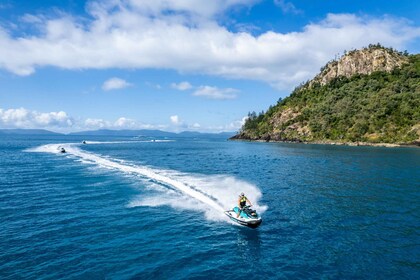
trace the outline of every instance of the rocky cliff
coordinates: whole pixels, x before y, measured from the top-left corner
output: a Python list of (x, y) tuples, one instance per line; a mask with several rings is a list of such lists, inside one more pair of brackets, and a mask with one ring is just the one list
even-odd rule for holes
[(322, 68), (320, 73), (308, 84), (312, 85), (318, 83), (321, 85), (325, 85), (334, 79), (341, 76), (349, 78), (357, 74), (363, 74), (368, 75), (377, 71), (384, 71), (389, 72), (398, 67), (400, 67), (404, 64), (408, 63), (408, 57), (401, 54), (401, 53), (375, 45), (370, 47), (359, 50), (355, 50), (345, 54), (341, 59), (332, 61)]

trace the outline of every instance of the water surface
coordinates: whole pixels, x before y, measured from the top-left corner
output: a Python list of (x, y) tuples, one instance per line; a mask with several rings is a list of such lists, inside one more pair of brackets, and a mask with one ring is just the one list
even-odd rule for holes
[[(190, 278), (231, 279), (255, 277), (259, 279), (322, 278), (416, 279), (420, 277), (420, 171), (420, 149), (410, 148), (352, 147), (296, 144), (234, 142), (223, 139), (134, 139), (130, 138), (50, 136), (0, 136), (0, 279), (81, 279), (92, 278), (129, 279), (171, 279)], [(256, 230), (234, 225), (223, 215), (222, 210), (234, 206), (241, 190), (245, 192), (262, 215), (264, 223)], [(69, 153), (58, 154), (57, 146), (64, 146)], [(88, 140), (88, 145), (82, 145), (81, 140)]]

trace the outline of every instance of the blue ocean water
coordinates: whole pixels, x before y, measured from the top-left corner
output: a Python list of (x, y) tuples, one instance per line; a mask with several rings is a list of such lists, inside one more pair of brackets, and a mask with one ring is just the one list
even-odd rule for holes
[[(420, 149), (410, 148), (350, 147), (318, 145), (235, 142), (218, 139), (183, 138), (165, 139), (52, 136), (0, 136), (0, 279), (237, 279), (241, 278), (272, 279), (419, 279), (420, 273)], [(245, 192), (263, 217), (263, 224), (257, 230), (235, 225), (223, 214), (223, 210), (234, 206), (241, 191)], [(64, 147), (68, 153), (59, 154), (58, 147)]]

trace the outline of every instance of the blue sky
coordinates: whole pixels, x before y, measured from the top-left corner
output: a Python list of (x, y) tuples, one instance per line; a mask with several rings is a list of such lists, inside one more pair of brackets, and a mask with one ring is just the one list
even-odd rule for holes
[(182, 0), (177, 1), (155, 0), (94, 0), (90, 1), (60, 0), (28, 1), (5, 0), (0, 3), (0, 128), (42, 128), (63, 132), (103, 128), (116, 129), (160, 129), (170, 131), (192, 130), (213, 132), (238, 130), (248, 112), (265, 110), (280, 98), (288, 95), (295, 86), (313, 77), (326, 62), (340, 55), (346, 50), (360, 48), (378, 42), (386, 46), (415, 53), (420, 52), (420, 6), (414, 1), (351, 1), (276, 0), (266, 1), (224, 0), (204, 1)]

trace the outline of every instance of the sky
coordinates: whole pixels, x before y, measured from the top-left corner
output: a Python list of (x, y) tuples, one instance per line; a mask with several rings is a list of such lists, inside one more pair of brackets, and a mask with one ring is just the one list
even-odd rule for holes
[(277, 103), (277, 99), (287, 97), (296, 86), (314, 77), (328, 61), (338, 58), (346, 51), (378, 43), (402, 51), (420, 53), (420, 5), (412, 0), (363, 1), (355, 0), (168, 0), (95, 0), (86, 1), (65, 0), (0, 0), (0, 128), (35, 128), (63, 132), (103, 129), (157, 129), (177, 132), (187, 130), (205, 132), (238, 131), (250, 111), (260, 112)]

